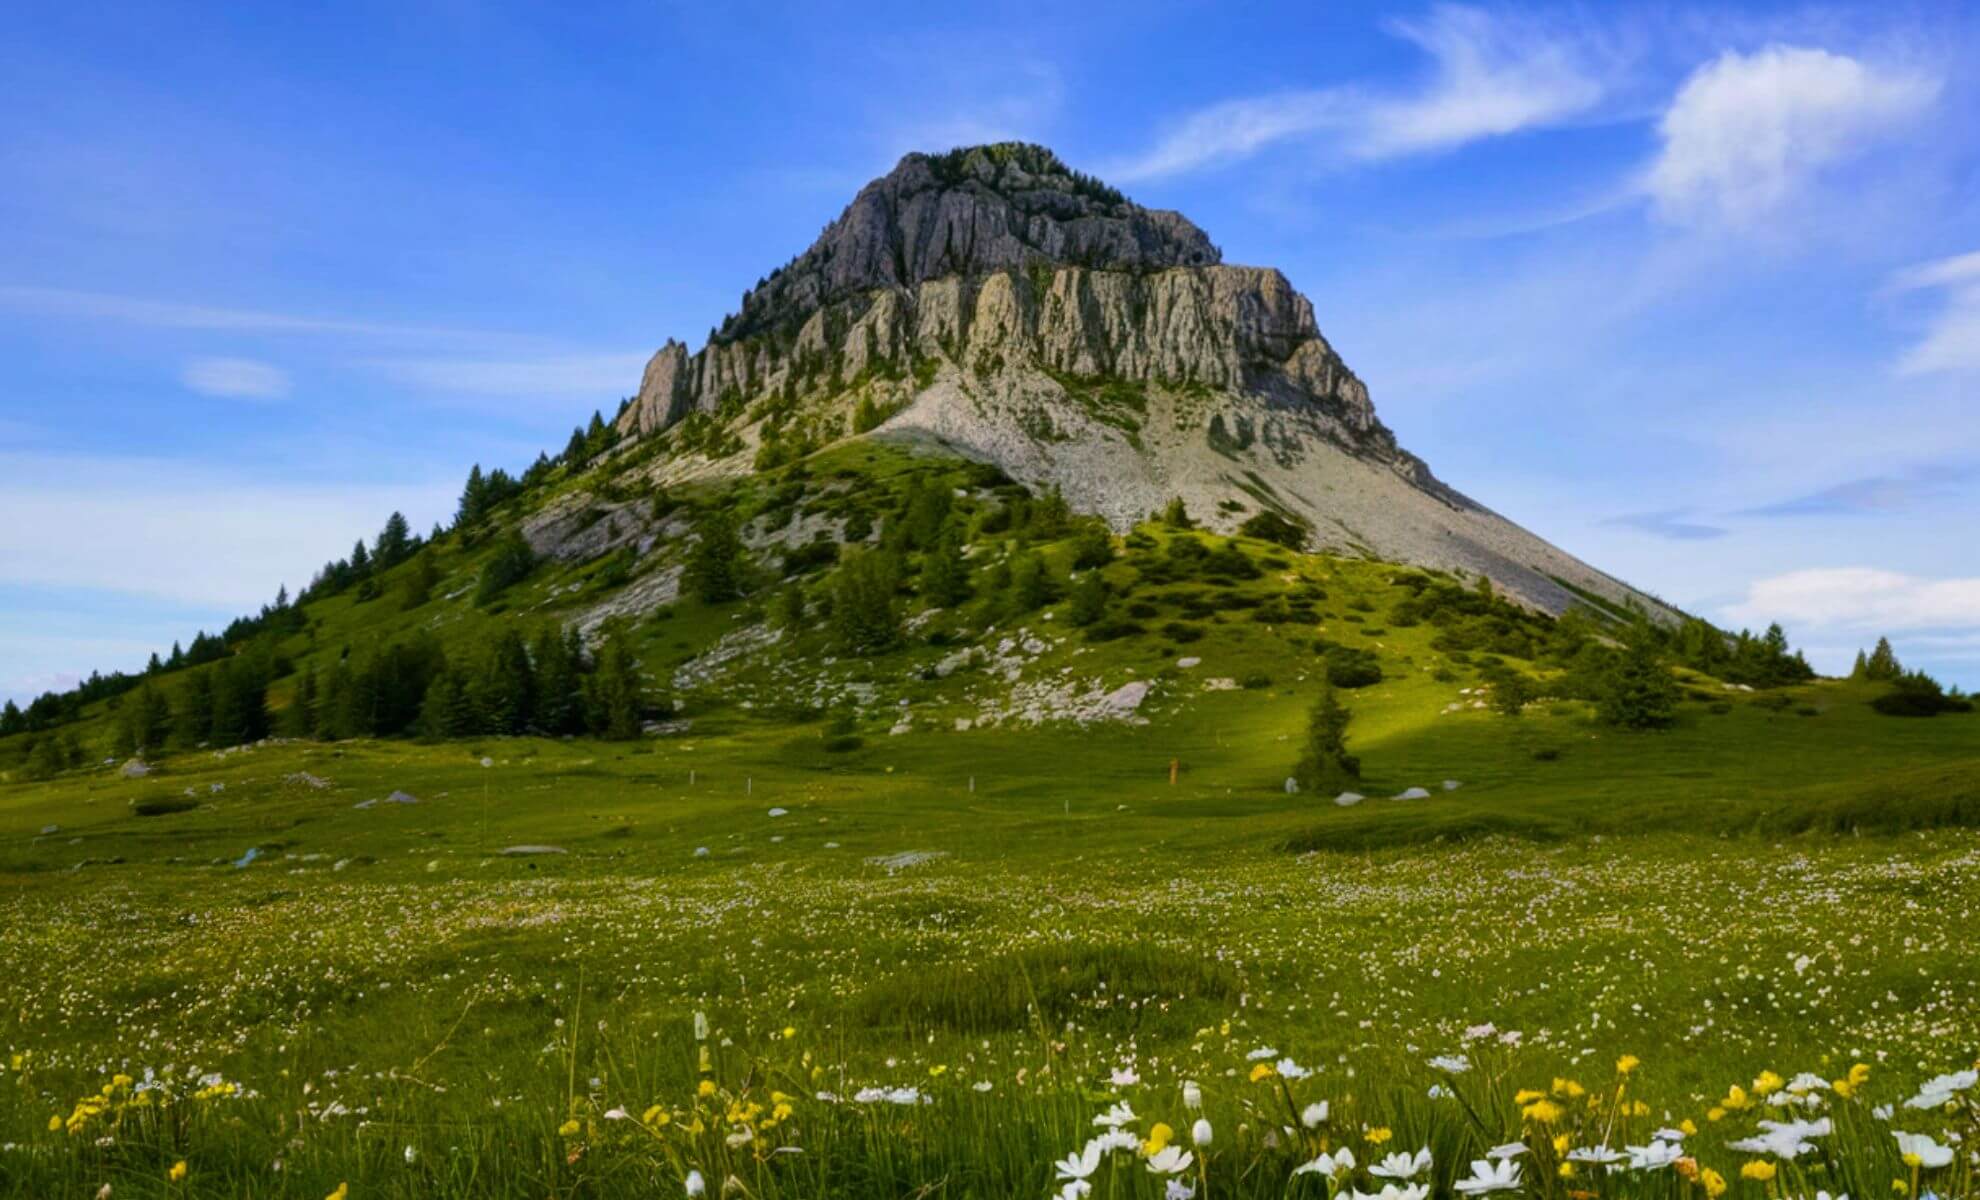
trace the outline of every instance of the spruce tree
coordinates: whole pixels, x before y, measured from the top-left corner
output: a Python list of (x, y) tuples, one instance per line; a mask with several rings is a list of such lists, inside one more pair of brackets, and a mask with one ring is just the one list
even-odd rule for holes
[(438, 739), (447, 739), (471, 736), (479, 730), (474, 704), (460, 673), (451, 669), (436, 675), (429, 686), (421, 707), (420, 728), (426, 736)]
[(969, 594), (968, 568), (963, 556), (960, 534), (952, 527), (945, 529), (923, 556), (918, 586), (923, 600), (933, 608), (950, 608), (966, 600)]
[(875, 654), (891, 648), (901, 640), (900, 619), (895, 603), (898, 574), (896, 559), (882, 551), (848, 551), (832, 579), (832, 619), (835, 632), (842, 645), (852, 653)]
[(178, 706), (174, 715), (174, 735), (183, 746), (196, 747), (209, 742), (213, 727), (214, 703), (213, 671), (201, 670), (190, 674), (181, 689)]
[(491, 648), (475, 686), (475, 701), (483, 726), (488, 732), (513, 735), (526, 732), (534, 715), (535, 678), (522, 638), (511, 628), (500, 633)]
[(312, 736), (316, 727), (316, 710), (318, 702), (318, 680), (315, 666), (312, 662), (299, 677), (289, 707), (284, 711), (281, 727), (285, 736), (304, 738)]
[(1099, 569), (1092, 569), (1079, 576), (1071, 587), (1067, 612), (1067, 620), (1076, 627), (1083, 627), (1095, 624), (1104, 614), (1109, 592), (1106, 583)]
[(1868, 659), (1864, 678), (1874, 681), (1886, 682), (1898, 680), (1905, 673), (1887, 637), (1880, 637)]
[(376, 540), (372, 556), (378, 570), (388, 570), (404, 560), (412, 551), (413, 541), (408, 522), (401, 513), (394, 511), (388, 518)]
[(593, 732), (607, 740), (629, 740), (640, 736), (645, 706), (644, 684), (628, 638), (622, 626), (614, 623), (607, 631), (591, 681), (590, 696), (590, 719)]
[(1613, 657), (1600, 683), (1596, 701), (1600, 718), (1607, 723), (1631, 730), (1647, 730), (1670, 725), (1675, 718), (1679, 692), (1677, 684), (1665, 663), (1654, 638), (1641, 631), (1632, 631), (1622, 652)]
[(535, 723), (544, 733), (556, 736), (583, 732), (585, 725), (585, 699), (583, 689), (581, 644), (574, 629), (568, 636), (560, 636), (552, 626), (539, 631), (533, 642), (531, 654), (536, 676), (536, 704)]
[(683, 574), (683, 585), (704, 604), (717, 604), (736, 599), (741, 595), (741, 560), (743, 548), (734, 523), (726, 511), (715, 509), (706, 514), (697, 525), (697, 540), (691, 552)]
[(1304, 790), (1317, 794), (1344, 789), (1360, 777), (1360, 760), (1346, 751), (1346, 732), (1352, 718), (1351, 711), (1340, 703), (1333, 686), (1323, 679), (1317, 696), (1309, 711), (1302, 752), (1295, 766), (1294, 776)]

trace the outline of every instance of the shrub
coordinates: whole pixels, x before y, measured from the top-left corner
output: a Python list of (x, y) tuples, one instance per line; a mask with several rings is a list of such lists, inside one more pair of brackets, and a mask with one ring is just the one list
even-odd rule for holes
[(1332, 687), (1353, 689), (1372, 685), (1382, 680), (1383, 674), (1378, 657), (1370, 650), (1341, 646), (1329, 646), (1325, 652), (1325, 666), (1327, 683)]
[[(1938, 682), (1920, 670), (1899, 675), (1886, 693), (1875, 698), (1871, 703), (1873, 709), (1882, 715), (1902, 717), (1930, 717), (1944, 713), (1973, 712), (1973, 704), (1964, 697), (1946, 695)], [(1880, 643), (1880, 650), (1887, 648)]]
[(475, 593), (475, 602), (479, 605), (487, 605), (510, 587), (524, 579), (534, 570), (537, 563), (536, 555), (524, 539), (512, 531), (499, 541), (493, 555), (482, 569)]

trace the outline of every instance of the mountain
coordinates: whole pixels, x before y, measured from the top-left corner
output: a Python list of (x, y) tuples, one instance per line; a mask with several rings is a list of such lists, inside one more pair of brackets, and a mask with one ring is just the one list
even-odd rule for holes
[[(1038, 146), (1007, 143), (904, 157), (889, 174), (867, 185), (809, 249), (759, 283), (699, 351), (671, 339), (654, 355), (615, 428), (624, 439), (666, 445), (642, 470), (656, 484), (748, 473), (853, 435), (935, 448), (992, 464), (1034, 489), (1058, 488), (1075, 511), (1097, 514), (1122, 531), (1178, 496), (1206, 527), (1227, 533), (1258, 513), (1275, 513), (1304, 531), (1305, 548), (1482, 575), (1521, 601), (1555, 614), (1580, 597), (1668, 612), (1657, 601), (1562, 551), (1438, 480), (1377, 417), (1366, 387), (1322, 336), (1311, 304), (1276, 268), (1227, 265), (1207, 234), (1179, 213), (1142, 208)], [(554, 552), (562, 532), (553, 521), (532, 538)]]

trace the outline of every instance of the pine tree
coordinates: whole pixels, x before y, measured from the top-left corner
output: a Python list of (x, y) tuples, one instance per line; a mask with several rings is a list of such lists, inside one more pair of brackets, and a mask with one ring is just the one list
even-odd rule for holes
[(1340, 703), (1333, 686), (1323, 680), (1319, 693), (1309, 711), (1302, 753), (1295, 766), (1294, 776), (1305, 791), (1318, 794), (1345, 788), (1360, 776), (1360, 760), (1346, 751), (1346, 733), (1352, 718), (1352, 712)]
[(743, 548), (733, 521), (726, 512), (718, 509), (707, 513), (698, 524), (696, 542), (687, 562), (683, 577), (683, 585), (704, 604), (716, 604), (733, 600), (741, 595), (741, 559)]
[(7, 736), (22, 732), (26, 729), (26, 719), (18, 705), (9, 699), (0, 710), (0, 736)]
[(526, 732), (534, 715), (535, 678), (522, 638), (512, 628), (498, 636), (475, 684), (474, 697), (484, 728), (491, 733), (518, 734)]
[(527, 542), (517, 533), (511, 530), (498, 542), (494, 552), (484, 566), (478, 580), (475, 595), (475, 604), (485, 606), (493, 601), (510, 587), (527, 577), (537, 566), (536, 555)]
[(601, 737), (613, 740), (629, 740), (640, 736), (645, 708), (644, 682), (623, 627), (615, 623), (607, 632), (590, 688), (590, 721), (592, 731)]
[(1194, 527), (1194, 522), (1187, 510), (1185, 503), (1180, 496), (1175, 496), (1168, 502), (1160, 518), (1163, 524), (1174, 529), (1189, 529)]
[(312, 736), (316, 727), (316, 710), (318, 702), (318, 682), (315, 665), (311, 663), (299, 678), (290, 704), (284, 712), (281, 731), (287, 736), (301, 738)]
[(1905, 673), (1887, 637), (1880, 637), (1868, 659), (1864, 678), (1872, 681), (1887, 682), (1901, 678)]
[(589, 453), (585, 431), (580, 427), (574, 427), (561, 456), (563, 462), (574, 470), (582, 466), (588, 457)]
[(1105, 523), (1098, 520), (1090, 520), (1083, 523), (1075, 539), (1072, 564), (1075, 571), (1105, 566), (1114, 560), (1115, 552), (1111, 533)]
[(1051, 601), (1057, 593), (1057, 586), (1043, 557), (1034, 551), (1019, 555), (1011, 566), (1011, 610), (1015, 615), (1035, 611)]
[(408, 522), (401, 513), (394, 511), (388, 518), (376, 540), (372, 557), (379, 571), (388, 570), (404, 560), (412, 551), (413, 541)]
[(473, 465), (460, 498), (455, 519), (455, 528), (464, 528), (479, 522), (486, 512), (488, 507), (487, 482), (478, 463)]
[(478, 722), (473, 701), (460, 674), (452, 669), (435, 676), (428, 688), (421, 707), (420, 730), (428, 737), (443, 739), (466, 737), (478, 732)]
[(1868, 665), (1866, 652), (1859, 649), (1848, 678), (1853, 681), (1865, 681), (1868, 677)]
[(920, 570), (919, 589), (923, 600), (933, 608), (950, 608), (966, 600), (970, 592), (968, 567), (963, 556), (961, 538), (952, 526), (945, 529), (924, 555)]
[(1654, 638), (1641, 630), (1633, 630), (1622, 652), (1614, 656), (1600, 682), (1596, 701), (1600, 718), (1607, 723), (1634, 730), (1646, 730), (1670, 725), (1675, 718), (1679, 692), (1676, 682), (1665, 663)]
[(874, 654), (892, 648), (900, 640), (900, 619), (895, 603), (898, 574), (896, 559), (882, 551), (848, 551), (835, 572), (832, 583), (832, 619), (836, 635), (844, 647), (853, 653)]
[(1067, 612), (1067, 620), (1076, 627), (1084, 627), (1096, 623), (1104, 614), (1108, 596), (1108, 587), (1099, 569), (1092, 569), (1079, 576), (1071, 587)]
[(583, 732), (585, 724), (585, 700), (583, 686), (581, 643), (575, 629), (561, 638), (553, 627), (546, 627), (538, 632), (530, 651), (536, 678), (536, 700), (535, 723), (544, 733), (556, 736)]
[(174, 734), (182, 745), (196, 747), (209, 742), (213, 727), (215, 695), (213, 671), (201, 670), (190, 674), (181, 689), (179, 702), (174, 717)]

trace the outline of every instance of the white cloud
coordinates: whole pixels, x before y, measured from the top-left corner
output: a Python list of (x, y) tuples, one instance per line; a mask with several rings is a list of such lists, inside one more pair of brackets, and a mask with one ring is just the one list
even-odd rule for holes
[(0, 453), (0, 546), (0, 585), (83, 588), (245, 612), (272, 597), (278, 585), (301, 586), (326, 559), (346, 554), (356, 536), (371, 537), (394, 508), (404, 512), (418, 529), (451, 513), (456, 484), (289, 484), (235, 476), (208, 464), (145, 459)]
[(1867, 634), (1898, 631), (1980, 629), (1980, 578), (1932, 579), (1868, 567), (1810, 568), (1762, 579), (1750, 584), (1746, 598), (1724, 610), (1734, 621), (1756, 624), (1775, 621), (1833, 631), (1855, 631)]
[(216, 357), (194, 359), (187, 364), (181, 375), (182, 382), (189, 389), (209, 396), (254, 399), (279, 399), (289, 394), (290, 380), (286, 372), (270, 364), (245, 359)]
[(289, 334), (339, 334), (378, 337), (465, 337), (486, 336), (472, 331), (397, 325), (249, 309), (239, 309), (68, 289), (0, 284), (0, 309), (34, 316), (93, 321), (110, 321), (162, 328)]
[(569, 355), (524, 359), (449, 359), (383, 360), (371, 364), (401, 384), (439, 392), (488, 396), (552, 398), (618, 396), (635, 394), (650, 351)]
[(1854, 156), (1932, 104), (1940, 88), (1936, 78), (1904, 68), (1874, 66), (1821, 49), (1773, 44), (1749, 55), (1730, 50), (1691, 73), (1659, 123), (1662, 148), (1642, 182), (1661, 216), (1678, 223), (1748, 226), (1784, 205), (1814, 175)]
[(1220, 102), (1187, 116), (1143, 156), (1108, 168), (1106, 176), (1127, 181), (1172, 175), (1244, 159), (1275, 143), (1308, 135), (1331, 134), (1346, 155), (1374, 160), (1446, 150), (1477, 140), (1561, 122), (1593, 107), (1604, 94), (1586, 46), (1530, 24), (1460, 6), (1443, 5), (1419, 22), (1394, 22), (1391, 31), (1421, 47), (1434, 61), (1429, 78), (1416, 90), (1401, 94), (1374, 94), (1352, 87), (1293, 90)]
[(1897, 364), (1899, 374), (1914, 375), (1945, 371), (1980, 371), (1980, 252), (1973, 252), (1926, 263), (1897, 273), (1887, 289), (1894, 292), (1929, 290), (1944, 293), (1944, 306), (1932, 319), (1923, 338), (1904, 352)]

